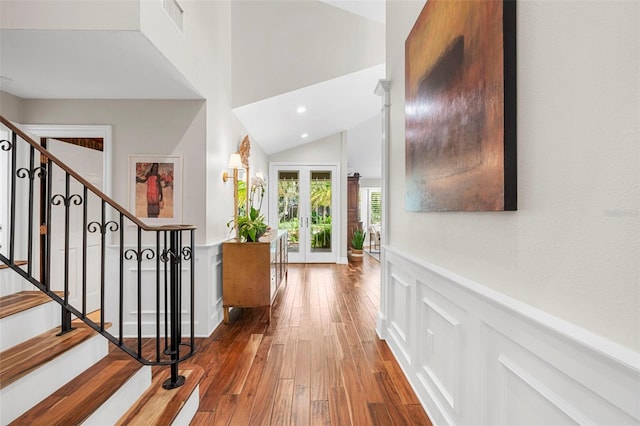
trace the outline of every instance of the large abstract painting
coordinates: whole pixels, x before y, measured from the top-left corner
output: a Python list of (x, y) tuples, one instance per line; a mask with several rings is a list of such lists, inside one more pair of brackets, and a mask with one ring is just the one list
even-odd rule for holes
[(515, 2), (511, 0), (462, 1), (440, 0), (428, 0), (405, 43), (406, 147), (406, 210), (411, 211), (499, 211), (516, 209), (516, 149)]

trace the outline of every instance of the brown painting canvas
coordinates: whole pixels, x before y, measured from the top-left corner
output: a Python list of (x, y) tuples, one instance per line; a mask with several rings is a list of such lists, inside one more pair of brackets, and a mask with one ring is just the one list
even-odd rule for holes
[(405, 49), (406, 131), (406, 210), (411, 211), (496, 211), (516, 209), (515, 54), (515, 3), (511, 1), (472, 1), (428, 0), (406, 41)]
[(174, 218), (173, 188), (174, 174), (174, 164), (159, 162), (154, 163), (142, 162), (136, 162), (136, 193), (135, 216), (141, 218)]

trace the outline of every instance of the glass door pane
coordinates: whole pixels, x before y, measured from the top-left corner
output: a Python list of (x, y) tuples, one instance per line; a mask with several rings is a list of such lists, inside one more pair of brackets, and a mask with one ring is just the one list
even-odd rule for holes
[(332, 251), (332, 182), (332, 175), (331, 171), (311, 171), (310, 176), (310, 191), (309, 195), (310, 203), (311, 232), (310, 239), (310, 251), (313, 253), (327, 253)]
[(300, 188), (299, 171), (278, 171), (278, 229), (283, 229), (288, 231), (288, 250), (295, 259), (295, 254), (300, 253), (300, 247), (299, 243), (300, 235), (300, 229), (299, 222), (300, 214), (299, 210), (300, 194)]
[(333, 263), (337, 261), (338, 252), (336, 248), (340, 233), (339, 193), (334, 190), (339, 187), (338, 170), (337, 165), (295, 165), (291, 164), (281, 165), (270, 165), (270, 179), (277, 180), (278, 190), (270, 193), (270, 225), (288, 231), (288, 257), (290, 263)]
[(305, 182), (302, 188), (304, 195), (305, 219), (304, 228), (307, 238), (304, 246), (305, 256), (305, 261), (318, 263), (325, 262), (337, 262), (337, 241), (339, 241), (339, 230), (340, 218), (338, 198), (339, 193), (333, 190), (339, 187), (337, 167), (333, 166), (311, 166), (302, 170)]

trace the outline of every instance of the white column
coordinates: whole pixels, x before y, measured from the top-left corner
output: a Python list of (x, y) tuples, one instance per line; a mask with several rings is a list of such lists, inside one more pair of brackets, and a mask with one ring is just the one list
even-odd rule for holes
[(389, 222), (388, 218), (389, 210), (387, 193), (388, 189), (389, 142), (390, 130), (390, 80), (380, 79), (376, 87), (374, 93), (382, 98), (381, 117), (382, 115), (381, 138), (381, 168), (381, 216), (380, 249), (381, 275), (380, 280), (381, 285), (380, 292), (380, 305), (377, 317), (376, 331), (379, 337), (384, 340), (386, 336), (387, 298), (388, 300), (386, 276), (386, 248)]

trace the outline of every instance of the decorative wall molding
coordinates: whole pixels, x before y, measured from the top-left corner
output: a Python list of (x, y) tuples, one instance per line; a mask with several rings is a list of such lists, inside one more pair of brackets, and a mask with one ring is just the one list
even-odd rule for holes
[(533, 307), (434, 265), (415, 258), (389, 246), (382, 246), (382, 270), (381, 309), (378, 315), (378, 334), (387, 341), (434, 424), (612, 424), (619, 425), (640, 424), (640, 354)]

